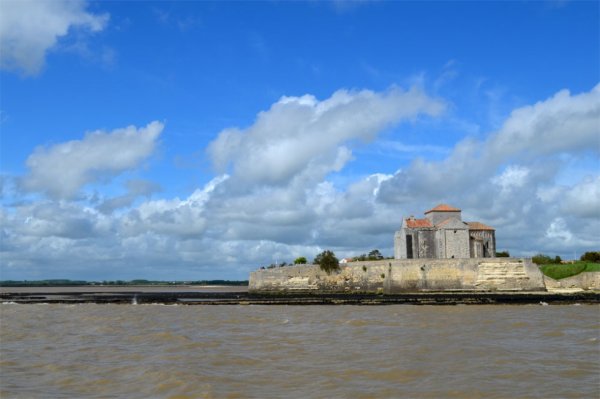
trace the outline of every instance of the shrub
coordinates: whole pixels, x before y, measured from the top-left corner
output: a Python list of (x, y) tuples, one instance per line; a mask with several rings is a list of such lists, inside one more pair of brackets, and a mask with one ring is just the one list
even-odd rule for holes
[(550, 258), (552, 257), (542, 254), (538, 254), (532, 257), (532, 262), (538, 265), (560, 264), (562, 263), (562, 260), (560, 256), (555, 256), (555, 258)]
[(532, 262), (538, 265), (552, 264), (552, 260), (550, 257), (540, 253), (532, 257)]
[(496, 257), (510, 257), (510, 255), (508, 251), (503, 251), (499, 252), (496, 252)]

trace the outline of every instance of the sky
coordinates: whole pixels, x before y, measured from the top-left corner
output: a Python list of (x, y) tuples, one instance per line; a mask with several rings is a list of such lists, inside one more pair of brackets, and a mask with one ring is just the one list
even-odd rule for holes
[(384, 256), (393, 256), (393, 235), (407, 215), (419, 216), (441, 202), (462, 208), (465, 221), (479, 221), (496, 228), (497, 248), (517, 257), (541, 253), (570, 259), (600, 248), (600, 5), (595, 1), (466, 2), (312, 1), (209, 2), (189, 1), (0, 1), (0, 279), (158, 279), (162, 280), (247, 279), (251, 269), (304, 256), (310, 260), (323, 249), (333, 250), (340, 259), (379, 249)]

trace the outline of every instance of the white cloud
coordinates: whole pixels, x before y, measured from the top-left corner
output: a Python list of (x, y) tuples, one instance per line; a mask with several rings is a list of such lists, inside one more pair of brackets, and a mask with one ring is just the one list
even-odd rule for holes
[(96, 131), (86, 134), (83, 140), (75, 140), (48, 147), (38, 147), (28, 158), (26, 162), (30, 172), (21, 180), (21, 187), (28, 191), (43, 192), (55, 199), (67, 199), (75, 197), (83, 186), (89, 183), (117, 175), (136, 166), (154, 152), (157, 140), (164, 127), (162, 123), (155, 121), (142, 128), (131, 126), (110, 132)]
[(92, 209), (65, 202), (42, 202), (23, 206), (19, 208), (19, 212), (18, 219), (23, 221), (16, 226), (15, 231), (24, 236), (37, 237), (57, 237), (71, 239), (80, 239), (96, 237), (106, 232), (110, 227), (110, 221), (100, 215)]
[(149, 181), (141, 180), (130, 180), (126, 182), (127, 191), (125, 194), (115, 197), (105, 199), (98, 207), (98, 210), (103, 213), (110, 213), (117, 209), (127, 207), (129, 206), (140, 196), (150, 197), (151, 194), (160, 190), (160, 186), (157, 184)]
[[(546, 100), (514, 110), (499, 130), (482, 141), (467, 138), (458, 143), (448, 157), (440, 161), (415, 160), (409, 167), (399, 171), (392, 178), (382, 182), (378, 197), (381, 202), (401, 206), (409, 212), (420, 212), (425, 207), (441, 202), (447, 202), (463, 207), (465, 219), (478, 219), (497, 228), (497, 237), (499, 248), (511, 249), (513, 254), (530, 254), (542, 251), (550, 253), (569, 250), (590, 250), (598, 246), (600, 198), (598, 169), (589, 171), (594, 174), (578, 182), (570, 169), (573, 159), (585, 159), (581, 164), (597, 165), (600, 140), (600, 85), (590, 91), (574, 95), (564, 90)], [(565, 181), (564, 175), (574, 177)], [(562, 182), (558, 185), (559, 176)]]
[(562, 247), (565, 244), (569, 245), (573, 239), (573, 235), (570, 230), (569, 230), (565, 221), (563, 218), (557, 217), (550, 224), (546, 232), (546, 237), (551, 240), (552, 240), (553, 244), (558, 244)]
[(528, 168), (516, 165), (510, 165), (505, 169), (501, 175), (493, 177), (491, 180), (494, 184), (500, 186), (502, 193), (509, 193), (513, 189), (517, 189), (521, 187), (525, 184), (530, 173), (530, 171)]
[(525, 156), (554, 154), (564, 152), (592, 151), (596, 153), (600, 153), (600, 83), (590, 91), (572, 96), (568, 90), (562, 90), (549, 99), (539, 102), (532, 106), (523, 107), (513, 111), (501, 128), (486, 144), (487, 156), (502, 160), (515, 155)]
[(339, 90), (328, 99), (321, 101), (310, 95), (298, 97), (283, 97), (267, 111), (261, 112), (252, 126), (246, 129), (226, 129), (209, 145), (208, 152), (219, 172), (231, 169), (232, 177), (241, 181), (262, 184), (284, 184), (301, 175), (320, 180), (329, 173), (341, 169), (351, 158), (351, 151), (343, 144), (359, 139), (368, 141), (374, 139), (381, 130), (403, 120), (413, 119), (422, 114), (437, 115), (444, 110), (444, 104), (415, 88), (407, 91), (394, 87), (385, 92), (377, 93), (368, 90), (358, 91)]
[(146, 232), (151, 231), (160, 234), (182, 238), (200, 237), (205, 231), (207, 227), (207, 216), (205, 212), (205, 205), (216, 186), (227, 180), (229, 176), (225, 175), (216, 178), (206, 184), (204, 188), (195, 190), (189, 197), (183, 200), (176, 198), (169, 200), (157, 200), (144, 202), (129, 212), (120, 219), (120, 230), (123, 235), (128, 237), (137, 236)]
[(437, 198), (441, 200), (448, 193), (457, 192), (461, 190), (471, 190), (494, 176), (498, 168), (503, 168), (509, 163), (520, 162), (521, 172), (515, 174), (514, 170), (508, 169), (509, 175), (496, 179), (495, 183), (508, 183), (509, 178), (514, 180), (530, 164), (535, 165), (536, 173), (539, 179), (552, 180), (557, 172), (557, 167), (565, 162), (560, 161), (560, 155), (564, 153), (574, 154), (593, 153), (595, 158), (600, 150), (600, 85), (596, 85), (591, 91), (572, 96), (565, 90), (559, 92), (554, 96), (533, 106), (526, 106), (513, 111), (500, 130), (482, 142), (467, 138), (458, 143), (448, 157), (438, 162), (429, 162), (418, 159), (408, 168), (399, 172), (382, 187), (380, 199), (390, 202), (398, 202), (415, 195), (426, 198)]
[[(341, 92), (322, 102), (310, 96), (285, 97), (257, 117), (256, 122), (248, 128), (223, 130), (208, 150), (219, 170), (232, 172), (218, 176), (184, 198), (147, 199), (137, 205), (127, 194), (148, 195), (153, 191), (145, 183), (129, 189), (125, 196), (117, 197), (105, 214), (80, 202), (51, 201), (40, 204), (19, 204), (0, 213), (0, 233), (3, 259), (8, 268), (37, 270), (37, 263), (76, 271), (82, 261), (101, 276), (108, 271), (119, 278), (153, 277), (160, 278), (247, 278), (247, 272), (263, 264), (293, 260), (297, 255), (310, 258), (323, 249), (332, 249), (341, 257), (357, 255), (375, 248), (390, 256), (394, 231), (400, 227), (402, 217), (420, 213), (442, 201), (462, 208), (464, 220), (477, 220), (496, 227), (499, 250), (509, 249), (512, 255), (531, 255), (538, 252), (566, 256), (599, 247), (600, 174), (588, 165), (597, 165), (596, 139), (588, 122), (597, 117), (595, 90), (577, 95), (558, 95), (512, 113), (501, 129), (481, 141), (464, 138), (440, 162), (421, 159), (392, 175), (374, 173), (342, 185), (327, 175), (346, 166), (356, 139), (369, 141), (388, 125), (421, 113), (414, 109), (398, 117), (391, 111), (408, 93)], [(91, 146), (93, 133), (82, 140), (40, 150), (38, 160), (47, 160), (43, 169), (60, 162), (48, 179), (34, 166), (29, 177), (38, 190), (57, 193), (56, 198), (70, 197), (99, 173), (113, 175), (134, 166), (151, 153), (163, 125), (141, 129), (129, 128), (109, 133), (100, 132), (98, 141)], [(583, 121), (563, 124), (564, 129), (548, 135), (545, 129), (559, 97), (561, 115), (578, 115)], [(524, 137), (526, 142), (557, 139), (553, 145), (544, 142), (544, 149), (531, 151), (523, 145), (508, 146), (504, 135)], [(106, 160), (123, 148), (133, 151), (118, 168)], [(566, 179), (573, 158), (586, 158), (576, 166), (588, 172)], [(442, 103), (422, 95), (435, 105), (436, 112), (424, 105), (416, 108), (429, 115), (439, 112)], [(58, 189), (60, 185), (40, 183), (64, 178), (68, 189)], [(77, 176), (63, 175), (57, 169), (77, 169)], [(536, 123), (523, 122), (520, 129), (516, 120), (530, 121), (535, 113)], [(578, 145), (565, 140), (572, 134)], [(84, 161), (70, 153), (87, 155)], [(124, 204), (120, 212), (109, 211)], [(284, 171), (268, 170), (279, 167)]]
[[(561, 211), (583, 218), (587, 218), (600, 219), (600, 175), (593, 177), (587, 177), (581, 182), (564, 191), (563, 201)], [(600, 239), (600, 229), (598, 229), (598, 234)]]
[(12, 70), (19, 70), (29, 75), (35, 75), (43, 68), (46, 52), (55, 45), (60, 37), (67, 35), (71, 29), (86, 29), (92, 32), (96, 32), (103, 29), (109, 18), (108, 14), (94, 14), (86, 11), (87, 1), (79, 0), (54, 0), (50, 1), (36, 0), (7, 0), (0, 2), (0, 46), (2, 53), (0, 60), (0, 66), (5, 69)]

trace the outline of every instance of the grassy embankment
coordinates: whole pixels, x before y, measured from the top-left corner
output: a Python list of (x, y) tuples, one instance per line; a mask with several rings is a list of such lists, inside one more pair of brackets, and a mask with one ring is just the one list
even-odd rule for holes
[(561, 279), (579, 274), (583, 272), (600, 272), (600, 263), (587, 262), (583, 261), (579, 261), (572, 264), (553, 264), (541, 265), (540, 269), (542, 273), (549, 277), (556, 279)]

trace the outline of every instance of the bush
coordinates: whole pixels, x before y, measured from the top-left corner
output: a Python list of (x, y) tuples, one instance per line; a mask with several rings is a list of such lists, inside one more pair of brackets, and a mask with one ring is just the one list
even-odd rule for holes
[(562, 260), (560, 256), (554, 256), (556, 257), (552, 258), (549, 256), (542, 254), (538, 254), (532, 257), (532, 262), (538, 265), (560, 264), (562, 263)]
[(508, 251), (503, 251), (499, 252), (496, 252), (496, 257), (510, 257), (510, 255)]
[(339, 261), (331, 250), (326, 250), (316, 256), (313, 262), (315, 264), (317, 264), (321, 267), (319, 268), (329, 274), (334, 271), (338, 271), (340, 269), (339, 265)]
[(307, 259), (304, 257), (299, 257), (294, 260), (294, 264), (305, 264), (307, 263)]

